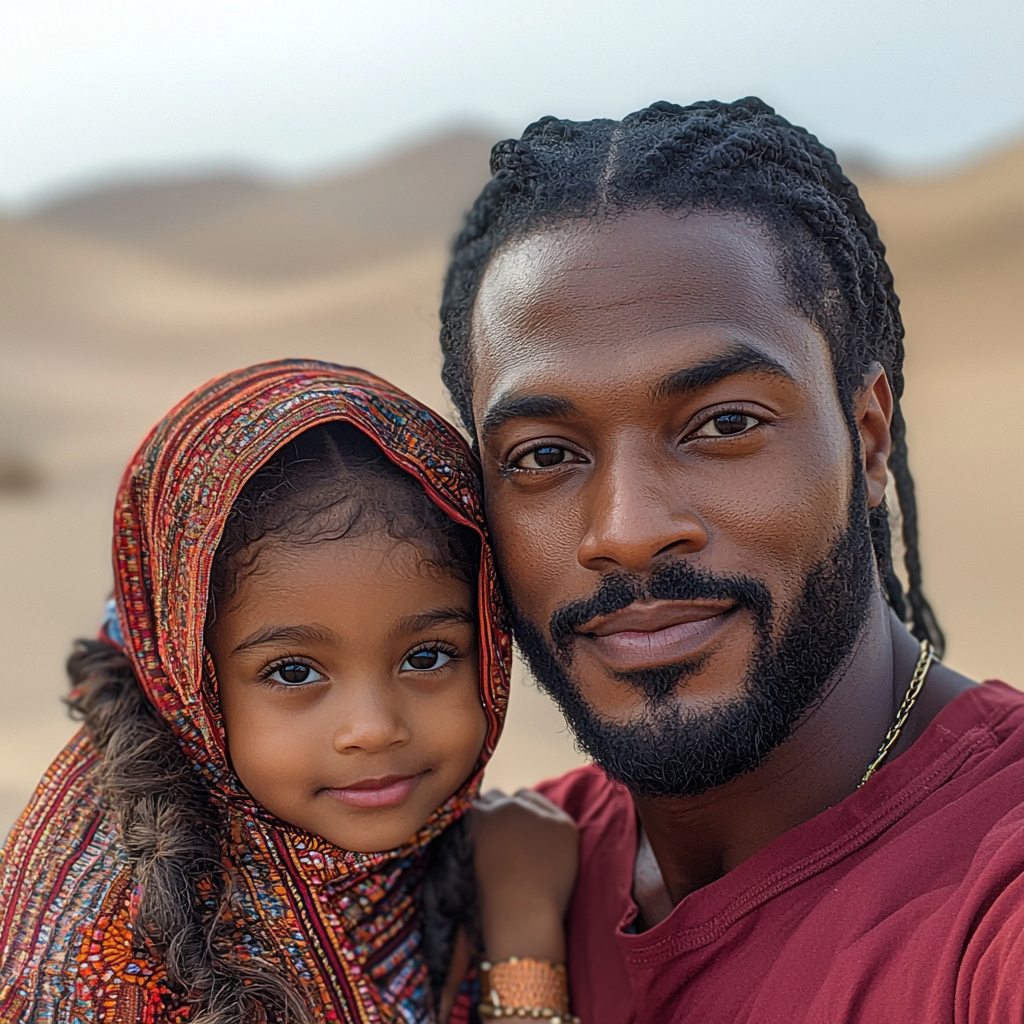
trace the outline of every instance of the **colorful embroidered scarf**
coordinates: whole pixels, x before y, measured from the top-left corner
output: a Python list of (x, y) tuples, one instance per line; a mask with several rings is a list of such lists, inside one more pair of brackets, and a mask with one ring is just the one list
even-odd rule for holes
[[(203, 775), (227, 825), (225, 862), (238, 910), (276, 947), (268, 952), (300, 989), (317, 1020), (347, 1024), (424, 1019), (428, 1005), (426, 971), (419, 952), (414, 868), (424, 846), (467, 808), (479, 784), (479, 770), (405, 847), (385, 854), (352, 854), (275, 819), (252, 802), (228, 767), (212, 669), (203, 641), (210, 568), (229, 509), (245, 482), (276, 451), (305, 430), (328, 421), (347, 421), (368, 434), (397, 465), (417, 478), (433, 500), (453, 518), (485, 535), (475, 459), (454, 429), (404, 394), (368, 373), (312, 361), (281, 361), (229, 374), (192, 393), (153, 430), (127, 469), (115, 508), (114, 559), (118, 620), (126, 651), (150, 700), (173, 729), (190, 762)], [(119, 840), (118, 823), (103, 809), (96, 783), (97, 754), (80, 732), (52, 764), (4, 847), (0, 878), (0, 1021), (13, 1022), (166, 1022), (187, 1020), (188, 1010), (169, 990), (157, 958), (136, 955), (131, 942), (133, 915), (139, 896)], [(485, 542), (478, 591), (480, 614), (480, 697), (489, 723), (479, 769), (491, 754), (502, 726), (508, 694), (509, 640), (500, 623), (498, 590), (490, 550)]]

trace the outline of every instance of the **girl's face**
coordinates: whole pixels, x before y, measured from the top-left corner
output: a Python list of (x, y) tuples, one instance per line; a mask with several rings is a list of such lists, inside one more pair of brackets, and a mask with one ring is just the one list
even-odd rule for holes
[(255, 571), (244, 575), (230, 608), (220, 609), (206, 640), (215, 663), (232, 767), (250, 794), (273, 815), (350, 851), (379, 853), (405, 843), (468, 777), (479, 756), (487, 727), (479, 696), (475, 600), (469, 585), (428, 567), (417, 547), (372, 532), (360, 537), (304, 546), (272, 545), (261, 551)]

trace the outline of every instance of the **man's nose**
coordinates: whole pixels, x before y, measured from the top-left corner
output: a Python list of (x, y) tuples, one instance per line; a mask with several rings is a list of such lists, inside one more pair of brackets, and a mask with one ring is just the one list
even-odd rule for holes
[(378, 681), (368, 680), (346, 686), (345, 699), (335, 711), (336, 719), (339, 723), (335, 731), (333, 743), (339, 753), (355, 752), (380, 753), (390, 748), (403, 745), (411, 739), (411, 732), (398, 704)]
[(702, 519), (690, 505), (682, 486), (679, 467), (634, 448), (606, 459), (591, 477), (587, 505), (587, 529), (578, 549), (578, 561), (585, 568), (600, 572), (622, 569), (636, 573), (648, 571), (660, 556), (671, 554), (678, 556), (702, 550), (708, 542), (707, 529)]

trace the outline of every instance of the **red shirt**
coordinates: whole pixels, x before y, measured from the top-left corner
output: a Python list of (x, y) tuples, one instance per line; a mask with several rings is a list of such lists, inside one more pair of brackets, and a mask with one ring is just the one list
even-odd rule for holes
[(575, 1011), (586, 1024), (683, 1024), (1009, 1024), (1024, 1018), (1024, 694), (994, 681), (964, 693), (944, 708), (912, 747), (845, 800), (777, 838), (721, 878), (684, 898), (664, 921), (639, 935), (627, 930), (637, 912), (631, 893), (637, 838), (635, 811), (628, 791), (589, 766), (538, 787), (577, 819), (581, 830), (581, 866), (568, 923), (568, 963)]

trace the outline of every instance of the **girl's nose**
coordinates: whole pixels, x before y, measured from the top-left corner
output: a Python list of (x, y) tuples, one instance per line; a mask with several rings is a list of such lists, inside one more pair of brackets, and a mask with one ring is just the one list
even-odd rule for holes
[(411, 733), (401, 709), (391, 695), (382, 692), (379, 683), (365, 686), (355, 684), (346, 688), (345, 699), (336, 712), (338, 724), (334, 734), (333, 746), (340, 753), (357, 752), (378, 753), (393, 747), (403, 745), (411, 740)]

